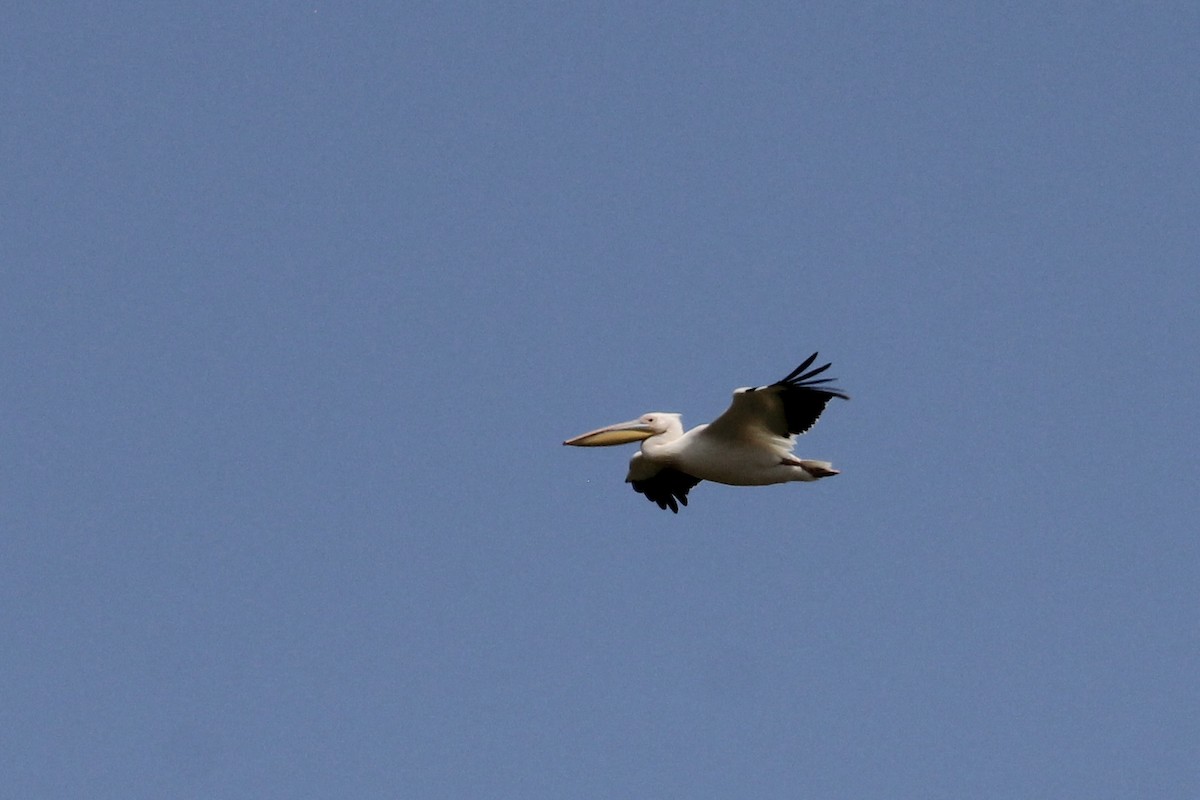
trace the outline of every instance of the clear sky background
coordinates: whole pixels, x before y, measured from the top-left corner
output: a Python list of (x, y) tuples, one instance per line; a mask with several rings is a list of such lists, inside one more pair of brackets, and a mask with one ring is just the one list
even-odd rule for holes
[[(26, 4), (4, 16), (0, 218), (0, 782), (12, 798), (1197, 798), (1200, 794), (1200, 435), (1200, 7), (1193, 3), (370, 3)], [(844, 473), (816, 484), (737, 489), (701, 483), (680, 515), (664, 513), (622, 484), (631, 448), (564, 449), (563, 438), (652, 410), (677, 411), (692, 425), (721, 413), (733, 388), (776, 380), (817, 349), (853, 400), (833, 404), (797, 453), (834, 462)]]

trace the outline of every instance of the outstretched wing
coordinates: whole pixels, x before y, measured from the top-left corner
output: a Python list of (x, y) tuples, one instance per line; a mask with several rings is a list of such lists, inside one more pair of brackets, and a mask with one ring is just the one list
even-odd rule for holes
[(829, 363), (806, 372), (818, 356), (816, 352), (783, 379), (767, 386), (736, 390), (731, 406), (706, 429), (705, 434), (740, 439), (753, 438), (755, 434), (765, 432), (782, 437), (797, 436), (811, 429), (833, 397), (849, 399), (848, 395), (836, 388), (823, 386), (834, 379), (815, 377), (831, 367)]
[(631, 475), (627, 480), (636, 492), (645, 496), (664, 510), (668, 508), (674, 513), (678, 513), (679, 504), (687, 506), (687, 493), (702, 480), (670, 467), (661, 468), (651, 474), (643, 468), (636, 471), (640, 473), (636, 478), (631, 463)]

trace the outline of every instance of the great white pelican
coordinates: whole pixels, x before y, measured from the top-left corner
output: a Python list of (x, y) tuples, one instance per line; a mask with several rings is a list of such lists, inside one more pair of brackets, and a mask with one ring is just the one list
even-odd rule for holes
[(650, 412), (637, 419), (608, 426), (565, 440), (564, 446), (611, 446), (641, 441), (640, 449), (631, 459), (626, 482), (658, 506), (676, 513), (680, 504), (687, 506), (687, 493), (703, 480), (737, 486), (767, 485), (795, 481), (811, 482), (840, 473), (829, 462), (796, 458), (792, 453), (796, 438), (812, 428), (831, 398), (850, 399), (843, 391), (822, 384), (833, 382), (831, 378), (815, 379), (832, 365), (828, 363), (806, 372), (818, 356), (816, 352), (783, 379), (766, 386), (735, 389), (730, 407), (714, 421), (684, 432), (680, 413)]

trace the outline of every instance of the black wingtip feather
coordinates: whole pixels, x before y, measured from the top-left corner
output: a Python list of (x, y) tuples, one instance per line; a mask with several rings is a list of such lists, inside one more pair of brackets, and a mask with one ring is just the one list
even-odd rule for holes
[(771, 386), (780, 388), (780, 396), (783, 402), (788, 432), (791, 436), (806, 433), (815, 423), (830, 400), (835, 397), (848, 400), (849, 396), (838, 388), (823, 385), (834, 382), (833, 378), (815, 378), (831, 367), (831, 362), (806, 372), (816, 359), (819, 353), (814, 353), (786, 377)]
[(794, 379), (814, 362), (819, 353), (815, 352), (787, 376), (779, 383), (786, 383), (791, 381)]
[(826, 400), (835, 397), (849, 399), (848, 395), (838, 389), (831, 387), (823, 389), (811, 389), (814, 387), (834, 382), (834, 378), (815, 378), (833, 366), (831, 362), (825, 364), (810, 371), (805, 372), (819, 354), (815, 352), (787, 376), (771, 386), (779, 386), (794, 390), (809, 390), (822, 394), (827, 395)]

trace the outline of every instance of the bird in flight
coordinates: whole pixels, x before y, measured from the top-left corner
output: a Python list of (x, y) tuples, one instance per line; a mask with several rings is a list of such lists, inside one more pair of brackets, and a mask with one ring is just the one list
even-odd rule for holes
[(679, 504), (686, 505), (688, 492), (703, 480), (737, 486), (767, 485), (795, 481), (811, 482), (840, 473), (829, 462), (796, 458), (792, 453), (796, 438), (811, 429), (832, 398), (850, 399), (842, 390), (827, 386), (832, 378), (815, 378), (829, 368), (831, 363), (809, 370), (817, 356), (816, 352), (783, 379), (766, 386), (735, 389), (730, 407), (711, 423), (699, 425), (685, 432), (679, 413), (650, 412), (637, 419), (611, 425), (565, 440), (564, 445), (589, 447), (617, 445), (641, 441), (640, 449), (631, 459), (626, 482), (657, 505), (678, 514)]

